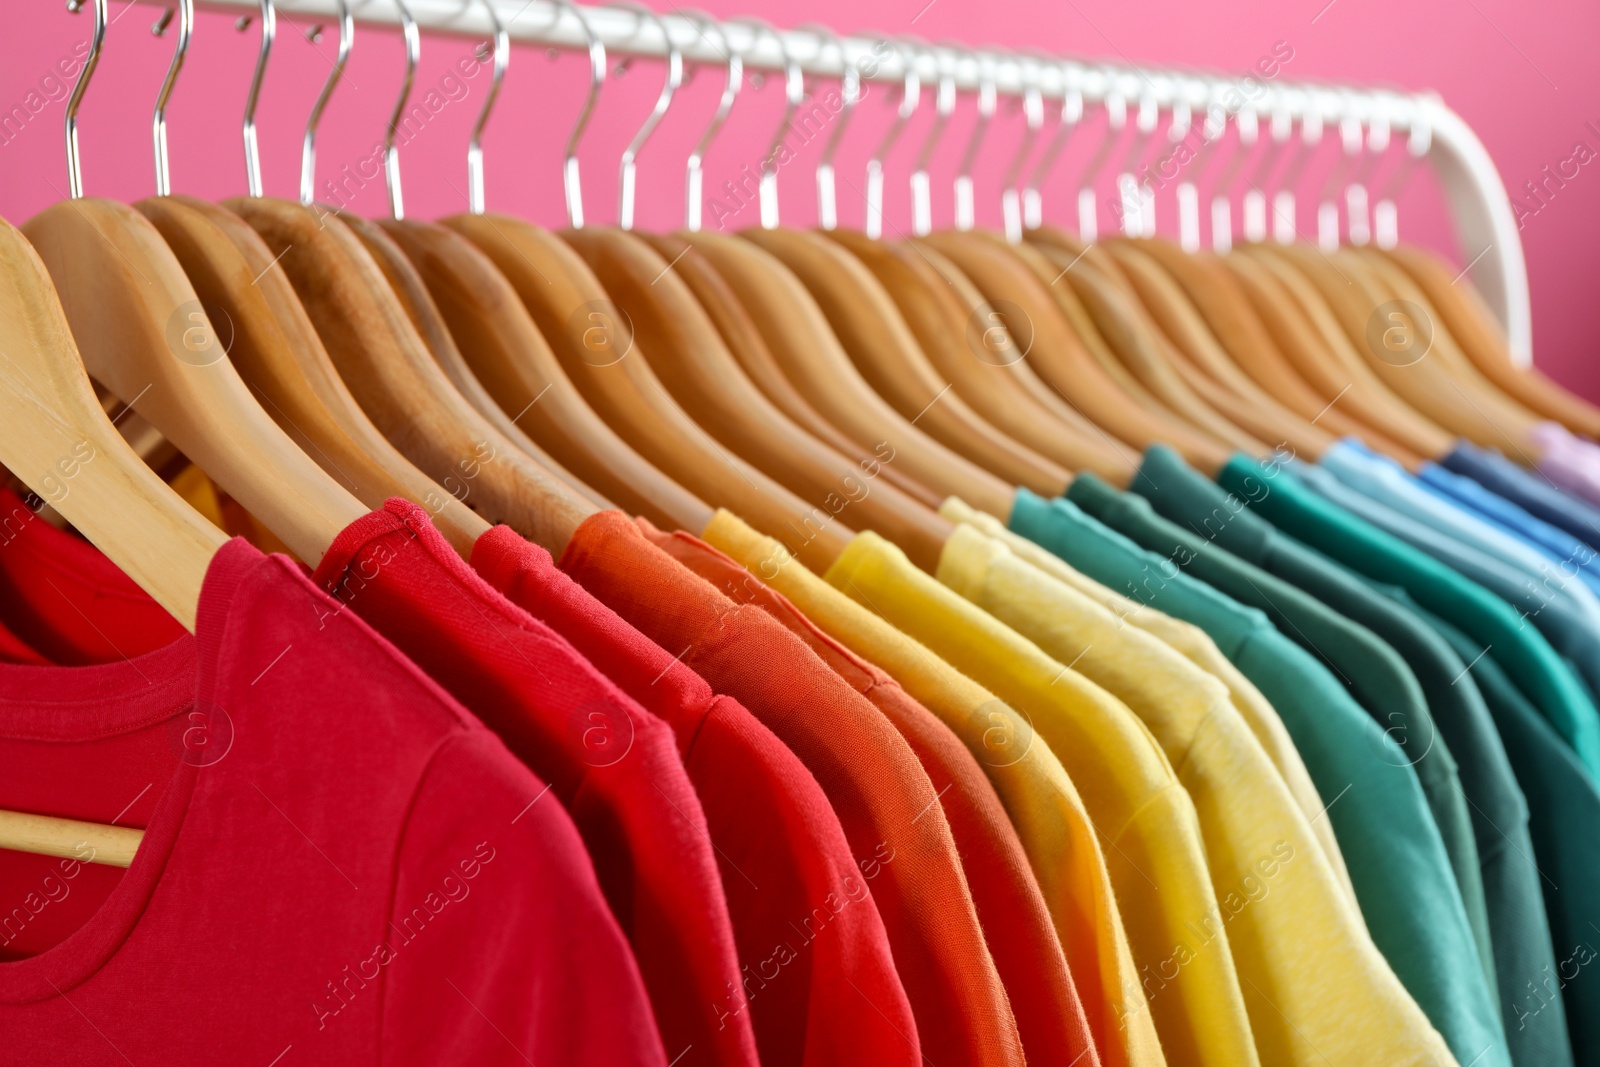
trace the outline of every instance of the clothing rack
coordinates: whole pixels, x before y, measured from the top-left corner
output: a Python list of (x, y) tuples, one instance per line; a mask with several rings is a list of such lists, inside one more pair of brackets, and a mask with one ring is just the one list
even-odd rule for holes
[[(1509, 196), (1489, 154), (1469, 125), (1434, 94), (1274, 79), (1238, 107), (1238, 113), (1251, 112), (1259, 125), (1292, 123), (1302, 131), (1308, 117), (1325, 129), (1371, 131), (1375, 119), (1393, 133), (1407, 135), (1409, 148), (1433, 166), (1447, 198), (1461, 248), (1470, 261), (1467, 272), (1506, 331), (1512, 355), (1523, 366), (1531, 361), (1531, 308), (1526, 264)], [(1149, 102), (1162, 112), (1184, 107), (1197, 114), (1238, 92), (1239, 77), (937, 45), (883, 50), (874, 36), (835, 38), (825, 32), (795, 29), (776, 34), (738, 19), (717, 23), (729, 47), (739, 53), (746, 68), (782, 70), (786, 54), (807, 75), (835, 79), (853, 65), (865, 81), (901, 84), (911, 63), (925, 86), (951, 76), (958, 91), (973, 92), (991, 82), (998, 95), (1020, 97), (1032, 86), (1048, 101), (1077, 90), (1088, 107), (1116, 97), (1129, 104)], [(665, 57), (663, 26), (688, 63), (721, 64), (727, 58), (691, 17), (664, 13), (659, 24), (624, 8), (581, 7), (596, 38), (609, 52), (638, 57)], [(587, 47), (583, 29), (561, 4), (543, 0), (490, 0), (512, 41), (577, 51)], [(484, 40), (494, 32), (483, 0), (409, 0), (408, 8), (422, 31)], [(353, 0), (352, 16), (364, 24), (399, 26), (402, 18), (396, 0)], [(287, 17), (338, 19), (338, 0), (285, 0), (277, 9)], [(199, 0), (198, 7), (238, 14), (256, 12), (258, 0)]]

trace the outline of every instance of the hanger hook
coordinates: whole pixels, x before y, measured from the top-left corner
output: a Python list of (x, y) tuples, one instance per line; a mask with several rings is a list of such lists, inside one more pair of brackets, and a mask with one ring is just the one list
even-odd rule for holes
[(914, 233), (918, 236), (925, 236), (931, 232), (931, 190), (929, 172), (929, 164), (953, 111), (957, 98), (952, 61), (946, 52), (934, 50), (928, 45), (913, 38), (906, 38), (913, 48), (933, 57), (937, 73), (935, 100), (935, 117), (917, 157), (910, 181)]
[(77, 113), (101, 54), (107, 22), (107, 0), (92, 0), (94, 22), (90, 46), (79, 77), (70, 95), (65, 114), (65, 139), (70, 199), (77, 199), (83, 196), (80, 154), (77, 127)]
[(1084, 113), (1084, 102), (1081, 84), (1083, 71), (1076, 63), (1062, 62), (1063, 95), (1059, 121), (1055, 133), (1036, 163), (1023, 190), (1023, 218), (1025, 229), (1038, 229), (1042, 224), (1042, 185), (1074, 131), (1078, 128)]
[(975, 223), (974, 190), (971, 172), (996, 107), (997, 94), (992, 63), (987, 54), (978, 54), (977, 61), (980, 66), (977, 117), (954, 183), (955, 195), (955, 225), (958, 230), (970, 231)]
[(315, 198), (315, 141), (318, 125), (335, 88), (343, 77), (353, 45), (354, 23), (347, 0), (337, 0), (340, 34), (336, 58), (308, 117), (303, 140), (301, 165), (300, 202), (309, 207)]
[(247, 99), (243, 122), (243, 138), (248, 192), (251, 197), (261, 197), (263, 191), (255, 115), (276, 31), (275, 5), (272, 0), (260, 0), (261, 28), (260, 48)]
[(491, 84), (472, 131), (468, 149), (468, 185), (469, 213), (480, 216), (485, 210), (484, 173), (482, 136), (502, 85), (509, 64), (510, 52), (509, 36), (497, 14), (493, 0), (482, 0), (492, 28), (494, 44)]
[(395, 134), (403, 115), (414, 81), (415, 73), (420, 57), (420, 37), (418, 25), (404, 0), (393, 0), (400, 15), (405, 51), (405, 72), (398, 97), (385, 132), (384, 145), (384, 157), (385, 179), (388, 192), (392, 217), (397, 220), (404, 219), (403, 194), (401, 180), (399, 150), (395, 143)]
[(765, 230), (778, 226), (778, 191), (777, 187), (778, 155), (788, 131), (790, 123), (804, 98), (804, 77), (800, 65), (792, 56), (783, 37), (766, 21), (753, 18), (742, 18), (733, 22), (749, 27), (753, 32), (751, 46), (763, 35), (771, 37), (778, 49), (783, 63), (785, 98), (785, 109), (782, 120), (773, 137), (766, 158), (762, 161), (758, 193), (761, 225)]
[[(696, 23), (700, 33), (725, 60), (726, 79), (716, 112), (689, 157), (686, 166), (686, 195), (685, 228), (694, 233), (701, 229), (704, 170), (703, 165), (706, 154), (735, 102), (743, 81), (743, 62), (741, 57), (729, 47), (726, 35), (720, 26), (702, 11), (679, 12)], [(709, 35), (713, 31), (718, 37), (714, 43)]]
[(653, 22), (662, 34), (667, 54), (665, 78), (654, 107), (623, 152), (620, 166), (618, 226), (624, 230), (633, 229), (636, 195), (637, 157), (670, 106), (676, 91), (683, 82), (682, 52), (673, 41), (664, 20), (657, 14), (637, 3), (618, 3), (611, 6), (636, 13), (639, 29), (648, 21)]
[(590, 85), (584, 103), (567, 140), (563, 162), (563, 183), (569, 226), (574, 229), (582, 229), (584, 222), (580, 169), (577, 149), (594, 109), (607, 75), (607, 61), (605, 48), (582, 9), (565, 0), (552, 0), (552, 6), (562, 13), (571, 14), (578, 23), (585, 39), (590, 63)]
[[(170, 171), (168, 157), (166, 129), (166, 109), (184, 61), (192, 34), (193, 22), (193, 0), (178, 0), (179, 28), (177, 44), (153, 112), (152, 129), (157, 196), (170, 195)], [(157, 26), (164, 30), (166, 21), (170, 19), (171, 8)]]
[(895, 119), (867, 162), (867, 207), (864, 229), (867, 236), (877, 238), (881, 236), (883, 221), (883, 160), (904, 130), (920, 102), (921, 84), (914, 54), (909, 54), (896, 42), (891, 40), (887, 42), (902, 62), (904, 71), (903, 91)]
[(1004, 178), (1002, 197), (1002, 209), (1006, 236), (1013, 245), (1022, 241), (1023, 231), (1021, 176), (1026, 163), (1034, 148), (1043, 124), (1044, 113), (1041, 83), (1042, 75), (1037, 62), (1032, 58), (1018, 57), (1024, 85), (1022, 107), (1026, 130)]
[(861, 95), (861, 77), (859, 69), (849, 62), (841, 39), (836, 33), (821, 24), (811, 23), (800, 28), (815, 35), (819, 41), (819, 56), (823, 44), (830, 45), (838, 54), (841, 68), (840, 87), (842, 104), (840, 116), (823, 148), (815, 171), (818, 199), (818, 226), (824, 230), (837, 229), (837, 210), (836, 177), (833, 159)]

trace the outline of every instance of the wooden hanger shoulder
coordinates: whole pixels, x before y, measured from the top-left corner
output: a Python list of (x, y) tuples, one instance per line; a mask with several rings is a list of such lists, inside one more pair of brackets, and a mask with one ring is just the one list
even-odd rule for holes
[[(478, 415), (446, 378), (394, 296), (382, 271), (350, 228), (329, 213), (269, 200), (239, 199), (226, 203), (261, 235), (285, 271), (351, 393), (390, 442), (451, 494), (491, 522), (503, 522), (557, 554), (593, 507), (508, 441)], [(423, 502), (431, 510), (439, 502)]]
[(228, 339), (208, 317), (195, 291), (154, 225), (133, 209), (104, 199), (63, 200), (35, 216), (24, 227), (63, 295), (63, 306), (89, 373), (138, 410), (178, 448), (306, 562), (314, 565), (343, 528), (367, 512), (361, 502), (319, 468), (262, 409), (227, 358)]
[[(220, 206), (189, 197), (155, 197), (134, 205), (155, 225), (179, 261), (210, 316), (225, 318), (230, 338), (229, 359), (277, 423), (326, 472), (370, 508), (380, 508), (388, 497), (403, 496), (418, 502), (440, 490), (386, 441), (362, 412), (338, 376), (289, 284), (258, 235), (242, 220)], [(488, 524), (452, 499), (435, 520), (458, 551), (466, 552)]]

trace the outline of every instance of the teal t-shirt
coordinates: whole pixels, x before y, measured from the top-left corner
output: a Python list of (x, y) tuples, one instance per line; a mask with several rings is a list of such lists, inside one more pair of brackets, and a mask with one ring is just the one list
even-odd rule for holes
[(1369, 931), (1399, 978), (1462, 1062), (1510, 1064), (1508, 1048), (1449, 858), (1413, 768), (1404, 753), (1318, 659), (1279, 633), (1261, 611), (1241, 605), (1182, 571), (1171, 560), (1146, 551), (1064, 499), (1048, 501), (1019, 488), (1009, 525), (1013, 531), (1043, 546), (1089, 576), (1138, 603), (1199, 626), (1277, 710), (1324, 801)]
[(1492, 714), (1528, 803), (1532, 843), (1546, 902), (1555, 966), (1529, 978), (1504, 1015), (1507, 1032), (1542, 1027), (1557, 1011), (1563, 1013), (1571, 1041), (1572, 1061), (1580, 1067), (1600, 1067), (1600, 790), (1570, 748), (1491, 657), (1477, 657), (1476, 641), (1437, 617), (1426, 617), (1463, 657), (1474, 656), (1469, 668)]
[[(1147, 451), (1133, 490), (1146, 497), (1160, 514), (1301, 589), (1377, 634), (1407, 662), (1423, 691), (1432, 717), (1392, 735), (1420, 766), (1433, 758), (1434, 727), (1456, 757), (1462, 801), (1470, 806), (1471, 828), (1477, 847), (1482, 900), (1505, 1028), (1514, 1063), (1570, 1064), (1571, 1054), (1564, 1010), (1543, 1011), (1536, 1025), (1517, 1026), (1508, 1021), (1526, 995), (1526, 983), (1556, 969), (1538, 870), (1533, 863), (1526, 802), (1489, 709), (1463, 660), (1396, 587), (1378, 588), (1343, 565), (1281, 533), (1238, 499), (1190, 467), (1170, 448), (1156, 446)], [(1473, 904), (1459, 870), (1456, 874), (1476, 930)]]
[(1525, 626), (1515, 611), (1501, 599), (1437, 561), (1307, 490), (1284, 464), (1274, 462), (1260, 463), (1238, 454), (1220, 471), (1217, 482), (1281, 530), (1370, 578), (1406, 589), (1422, 607), (1455, 625), (1478, 645), (1472, 656), (1489, 655), (1573, 749), (1590, 774), (1600, 780), (1600, 716), (1575, 674), (1533, 627)]

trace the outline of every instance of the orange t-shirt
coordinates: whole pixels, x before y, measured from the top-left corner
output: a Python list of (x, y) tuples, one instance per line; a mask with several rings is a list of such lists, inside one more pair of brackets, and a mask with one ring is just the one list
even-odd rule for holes
[(1010, 1003), (983, 935), (951, 831), (934, 786), (905, 740), (869, 701), (843, 681), (798, 638), (758, 607), (729, 599), (648, 541), (641, 530), (655, 530), (641, 519), (637, 526), (619, 512), (605, 511), (585, 519), (564, 552), (560, 566), (604, 604), (700, 674), (715, 689), (740, 701), (790, 747), (816, 778), (836, 812), (884, 924), (925, 1058), (934, 1063), (1021, 1067), (1025, 1060)]
[(762, 583), (739, 563), (693, 535), (645, 530), (653, 542), (735, 601), (758, 605), (800, 639), (839, 676), (874, 704), (906, 739), (932, 781), (951, 826), (984, 935), (1010, 999), (1028, 1062), (1092, 1067), (1099, 1062), (1079, 997), (1041, 890), (1019, 838), (994, 789), (974, 757), (950, 729), (882, 670), (853, 654), (813, 624), (790, 600)]

